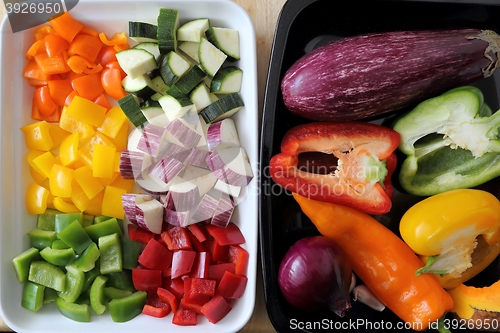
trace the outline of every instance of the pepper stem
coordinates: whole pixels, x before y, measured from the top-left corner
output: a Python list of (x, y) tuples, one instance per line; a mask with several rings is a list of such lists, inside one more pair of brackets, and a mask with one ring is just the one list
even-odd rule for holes
[(439, 259), (439, 256), (429, 256), (424, 266), (416, 270), (415, 274), (417, 275), (415, 276), (419, 276), (426, 273), (437, 274), (441, 275), (442, 276), (447, 274), (449, 270), (443, 269), (434, 269), (433, 266), (435, 262)]

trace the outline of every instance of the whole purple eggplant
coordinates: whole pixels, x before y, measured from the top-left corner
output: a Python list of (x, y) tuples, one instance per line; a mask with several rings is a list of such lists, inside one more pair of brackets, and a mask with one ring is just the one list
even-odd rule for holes
[(479, 79), (490, 76), (500, 65), (500, 36), (490, 30), (466, 29), (438, 30), (404, 31), (368, 34), (340, 39), (321, 46), (306, 54), (292, 65), (282, 79), (281, 88), (285, 106), (293, 113), (308, 119), (323, 121), (334, 120), (355, 120), (384, 114), (411, 106), (426, 98), (457, 86), (468, 84)]

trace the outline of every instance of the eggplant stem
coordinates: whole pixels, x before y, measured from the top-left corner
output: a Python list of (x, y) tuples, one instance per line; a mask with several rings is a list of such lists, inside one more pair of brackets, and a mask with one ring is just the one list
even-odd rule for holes
[[(488, 44), (484, 52), (484, 56), (491, 62), (487, 67), (482, 69), (482, 73), (485, 78), (491, 76), (494, 72), (500, 65), (500, 37), (496, 33), (491, 30), (482, 30), (480, 34), (476, 36), (466, 37), (469, 39), (479, 39), (487, 42)], [(495, 62), (489, 54), (489, 52), (494, 52), (497, 59)]]

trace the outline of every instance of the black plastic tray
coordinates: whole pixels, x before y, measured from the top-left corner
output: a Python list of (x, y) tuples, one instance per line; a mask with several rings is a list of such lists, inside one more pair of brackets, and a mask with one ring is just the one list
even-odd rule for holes
[[(327, 311), (307, 313), (292, 308), (282, 296), (277, 281), (277, 273), (280, 262), (288, 248), (301, 237), (318, 234), (316, 228), (301, 212), (294, 199), (271, 180), (268, 170), (270, 158), (279, 152), (281, 140), (287, 130), (294, 126), (309, 121), (293, 115), (285, 108), (280, 89), (280, 82), (286, 70), (306, 52), (333, 39), (370, 32), (416, 29), (455, 28), (467, 27), (493, 30), (500, 33), (500, 1), (463, 1), (457, 2), (445, 1), (378, 1), (372, 0), (344, 1), (322, 0), (288, 0), (282, 8), (275, 33), (265, 94), (261, 138), (260, 201), (260, 245), (266, 304), (270, 320), (278, 332), (322, 332), (337, 328), (343, 323), (343, 331), (362, 332), (384, 331), (391, 326), (394, 330), (401, 321), (388, 309), (379, 313), (355, 301), (346, 318), (342, 319)], [(397, 234), (400, 217), (412, 205), (420, 199), (404, 193), (398, 188), (396, 172), (393, 181), (396, 188), (391, 213), (375, 217)], [(497, 74), (474, 84), (483, 91), (486, 101), (494, 110), (498, 109), (497, 83), (499, 79)], [(498, 179), (482, 186), (500, 197), (500, 188)], [(479, 275), (476, 279), (478, 284), (487, 283), (488, 277)], [(369, 120), (382, 123), (390, 119), (390, 115), (383, 118)], [(361, 324), (348, 327), (353, 323)], [(409, 332), (413, 330), (398, 329)]]

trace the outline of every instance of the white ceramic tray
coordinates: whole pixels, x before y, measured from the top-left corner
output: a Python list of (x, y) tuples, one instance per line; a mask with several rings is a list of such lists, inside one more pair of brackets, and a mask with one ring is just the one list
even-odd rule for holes
[(109, 37), (115, 32), (128, 32), (128, 21), (139, 21), (155, 23), (160, 8), (165, 7), (177, 9), (182, 23), (190, 19), (205, 17), (210, 18), (212, 25), (236, 29), (240, 32), (241, 60), (236, 63), (244, 72), (241, 95), (246, 106), (234, 116), (242, 143), (251, 161), (255, 176), (249, 186), (246, 199), (238, 205), (232, 219), (241, 229), (246, 239), (244, 246), (250, 254), (247, 286), (243, 297), (235, 302), (232, 311), (218, 323), (212, 324), (199, 315), (198, 325), (187, 327), (172, 325), (172, 313), (164, 318), (154, 318), (142, 314), (127, 323), (113, 323), (108, 311), (102, 315), (92, 315), (91, 323), (81, 323), (73, 321), (60, 314), (55, 304), (49, 304), (35, 314), (20, 307), (22, 286), (16, 279), (11, 262), (12, 258), (29, 247), (28, 231), (36, 226), (36, 217), (28, 215), (24, 201), (26, 189), (31, 179), (25, 158), (27, 151), (20, 127), (32, 122), (30, 117), (33, 89), (22, 76), (22, 70), (26, 62), (24, 54), (33, 40), (33, 29), (13, 33), (7, 17), (2, 21), (0, 38), (1, 66), (0, 89), (0, 147), (1, 151), (0, 178), (1, 187), (0, 194), (0, 315), (9, 327), (18, 332), (109, 332), (118, 330), (122, 332), (137, 332), (148, 330), (167, 332), (236, 332), (244, 326), (251, 317), (255, 303), (255, 294), (258, 235), (258, 203), (257, 199), (258, 185), (258, 110), (256, 44), (253, 24), (247, 12), (233, 1), (225, 0), (132, 1), (128, 0), (81, 0), (69, 13), (74, 17), (99, 32), (105, 32)]

